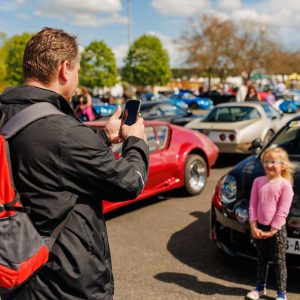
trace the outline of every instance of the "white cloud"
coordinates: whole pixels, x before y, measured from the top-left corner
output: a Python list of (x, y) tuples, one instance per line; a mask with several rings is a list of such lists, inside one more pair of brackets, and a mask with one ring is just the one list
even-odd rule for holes
[(217, 8), (221, 10), (229, 11), (238, 9), (242, 7), (242, 5), (241, 0), (219, 0), (218, 3)]
[(257, 7), (261, 11), (266, 11), (272, 18), (272, 23), (275, 24), (294, 27), (299, 29), (300, 27), (300, 2), (297, 0), (291, 0), (283, 2), (279, 0), (267, 0)]
[(81, 26), (98, 27), (113, 24), (127, 24), (128, 22), (128, 18), (117, 15), (113, 15), (109, 17), (99, 17), (87, 14), (78, 14), (71, 20), (69, 20), (70, 23)]
[(189, 16), (196, 15), (210, 8), (210, 0), (152, 0), (151, 4), (157, 11), (163, 15), (176, 16)]
[(254, 9), (244, 8), (245, 9), (241, 9), (233, 11), (232, 14), (233, 19), (243, 19), (248, 20), (265, 23), (272, 23), (274, 19), (271, 15), (263, 13), (260, 13)]
[(47, 0), (35, 11), (36, 15), (57, 18), (69, 23), (80, 26), (97, 27), (113, 24), (127, 24), (128, 22), (127, 17), (120, 16), (119, 13), (121, 9), (121, 0), (87, 0), (83, 1), (65, 0)]
[(42, 15), (47, 15), (51, 12), (51, 15), (56, 14), (69, 14), (73, 15), (90, 13), (88, 14), (107, 13), (116, 13), (120, 12), (121, 8), (121, 0), (86, 0), (82, 1), (66, 0), (47, 0), (42, 3), (39, 9), (39, 13)]

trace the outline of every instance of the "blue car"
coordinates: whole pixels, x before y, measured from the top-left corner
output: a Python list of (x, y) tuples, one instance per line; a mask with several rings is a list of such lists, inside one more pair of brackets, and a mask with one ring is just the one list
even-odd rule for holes
[(297, 111), (297, 105), (295, 101), (294, 100), (286, 99), (280, 104), (279, 105), (279, 109), (285, 113), (296, 113)]
[(101, 117), (105, 117), (109, 116), (113, 114), (117, 108), (117, 105), (113, 104), (110, 104), (102, 102), (99, 98), (95, 97), (92, 97), (92, 104), (93, 108), (97, 114), (101, 116)]
[(155, 102), (153, 101), (158, 101), (162, 102), (162, 101), (166, 102), (167, 100), (170, 104), (175, 105), (183, 109), (188, 109), (188, 106), (183, 100), (175, 98), (170, 98), (165, 96), (161, 94), (157, 94), (149, 93), (145, 95), (144, 95), (141, 97), (139, 97), (143, 100)]
[(202, 109), (206, 110), (211, 109), (213, 105), (213, 101), (210, 99), (206, 97), (197, 97), (190, 92), (185, 91), (181, 91), (179, 94), (175, 94), (169, 99), (172, 99), (172, 101), (180, 100), (185, 102), (188, 106), (189, 108), (196, 109)]

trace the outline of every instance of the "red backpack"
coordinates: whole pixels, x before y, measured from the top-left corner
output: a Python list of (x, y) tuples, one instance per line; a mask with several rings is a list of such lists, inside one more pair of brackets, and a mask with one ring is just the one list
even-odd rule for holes
[(43, 102), (31, 105), (18, 113), (3, 126), (0, 131), (0, 292), (5, 293), (19, 286), (32, 276), (36, 271), (48, 261), (49, 253), (54, 242), (61, 231), (68, 217), (56, 227), (50, 238), (51, 244), (37, 232), (31, 221), (29, 216), (30, 208), (22, 206), (19, 195), (16, 191), (14, 187), (10, 165), (9, 149), (8, 140), (16, 135), (28, 125), (39, 119), (44, 117), (63, 113), (50, 103)]

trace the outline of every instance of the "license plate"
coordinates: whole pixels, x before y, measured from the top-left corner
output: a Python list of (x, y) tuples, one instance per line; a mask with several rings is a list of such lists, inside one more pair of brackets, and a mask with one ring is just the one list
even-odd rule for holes
[(296, 254), (300, 255), (300, 239), (290, 238), (287, 239), (286, 249), (286, 253), (295, 254)]

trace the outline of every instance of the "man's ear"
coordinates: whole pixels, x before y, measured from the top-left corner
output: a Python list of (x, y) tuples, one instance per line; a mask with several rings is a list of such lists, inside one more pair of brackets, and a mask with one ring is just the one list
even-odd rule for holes
[(64, 62), (60, 65), (59, 72), (59, 76), (60, 80), (62, 80), (64, 82), (68, 81), (69, 77), (69, 71), (70, 65), (69, 61), (65, 60), (67, 61), (62, 61)]

